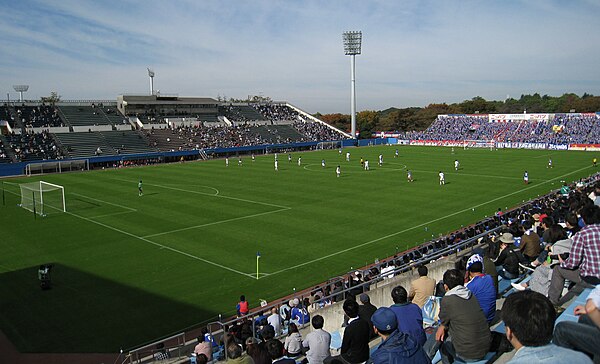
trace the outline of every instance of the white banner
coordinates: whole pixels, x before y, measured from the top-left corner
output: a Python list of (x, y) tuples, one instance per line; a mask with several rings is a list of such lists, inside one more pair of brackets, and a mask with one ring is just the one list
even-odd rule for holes
[(546, 121), (552, 119), (553, 114), (489, 114), (489, 122), (498, 122), (519, 121)]

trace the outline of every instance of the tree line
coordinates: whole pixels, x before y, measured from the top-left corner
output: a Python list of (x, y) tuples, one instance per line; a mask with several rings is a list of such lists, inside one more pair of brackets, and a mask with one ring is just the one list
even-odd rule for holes
[[(600, 97), (585, 93), (581, 97), (573, 93), (569, 93), (556, 97), (536, 93), (532, 95), (521, 95), (520, 99), (508, 98), (503, 101), (489, 101), (479, 96), (458, 103), (448, 104), (444, 103), (438, 104), (430, 104), (425, 107), (391, 108), (379, 111), (371, 110), (365, 110), (357, 113), (357, 129), (360, 133), (360, 138), (370, 138), (374, 131), (402, 131), (425, 130), (435, 119), (440, 114), (472, 114), (479, 113), (483, 114), (496, 113), (506, 114), (511, 113), (557, 113), (580, 112), (593, 112), (600, 111)], [(335, 127), (345, 131), (350, 131), (350, 115), (338, 113), (330, 114), (323, 114), (317, 113), (315, 116)]]

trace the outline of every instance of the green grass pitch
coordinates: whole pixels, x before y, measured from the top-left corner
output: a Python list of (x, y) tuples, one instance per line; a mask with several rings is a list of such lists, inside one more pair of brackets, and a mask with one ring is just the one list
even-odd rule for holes
[[(341, 156), (337, 150), (294, 153), (290, 164), (286, 154), (279, 154), (279, 172), (274, 171), (274, 155), (258, 156), (254, 163), (246, 156), (241, 167), (233, 157), (228, 168), (222, 160), (9, 179), (4, 179), (5, 203), (0, 209), (0, 312), (0, 328), (23, 352), (112, 352), (136, 346), (217, 316), (233, 314), (239, 295), (244, 293), (254, 307), (262, 299), (271, 300), (307, 287), (408, 248), (494, 213), (500, 207), (504, 209), (560, 187), (560, 180), (571, 181), (594, 173), (592, 153), (578, 152), (469, 149), (400, 147), (400, 158), (394, 158), (395, 146), (347, 148)], [(17, 206), (20, 201), (18, 183), (41, 180), (65, 186), (67, 212), (34, 219), (33, 214)], [(37, 266), (53, 262), (53, 289), (41, 291), (37, 279)], [(363, 171), (358, 162), (362, 156), (370, 161), (371, 171)], [(446, 186), (438, 186), (438, 171), (446, 172)], [(256, 279), (256, 252), (260, 250), (260, 279)], [(406, 167), (412, 170), (415, 183), (406, 182)], [(138, 198), (137, 182), (143, 179), (144, 195)], [(530, 185), (523, 184), (523, 171), (529, 170)], [(384, 166), (377, 166), (378, 153), (384, 154)], [(335, 166), (341, 165), (342, 176), (336, 179)], [(454, 159), (460, 160), (460, 171), (454, 172)], [(351, 162), (345, 162), (345, 151), (351, 152)], [(550, 156), (555, 168), (546, 168)], [(297, 157), (302, 156), (302, 167), (297, 166)], [(328, 166), (320, 167), (323, 157)]]

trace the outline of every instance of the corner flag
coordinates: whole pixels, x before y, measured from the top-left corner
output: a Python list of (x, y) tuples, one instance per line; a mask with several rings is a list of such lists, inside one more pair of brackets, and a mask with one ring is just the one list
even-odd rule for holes
[(256, 278), (258, 281), (259, 277), (259, 262), (260, 256), (261, 256), (259, 251), (257, 251), (256, 258), (257, 259), (256, 262)]

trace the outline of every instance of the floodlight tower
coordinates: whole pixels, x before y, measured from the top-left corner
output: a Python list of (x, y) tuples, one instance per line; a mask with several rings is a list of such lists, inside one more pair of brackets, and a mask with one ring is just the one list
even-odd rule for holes
[(29, 87), (29, 85), (14, 85), (13, 88), (16, 92), (19, 92), (20, 96), (20, 102), (23, 102), (23, 92), (27, 92)]
[(356, 102), (355, 79), (355, 55), (361, 55), (362, 31), (347, 31), (343, 33), (343, 42), (345, 54), (351, 56), (351, 130), (352, 138), (356, 138)]
[(150, 78), (150, 95), (153, 95), (154, 93), (153, 83), (153, 79), (155, 75), (155, 73), (152, 69), (148, 68), (147, 67), (148, 75)]

